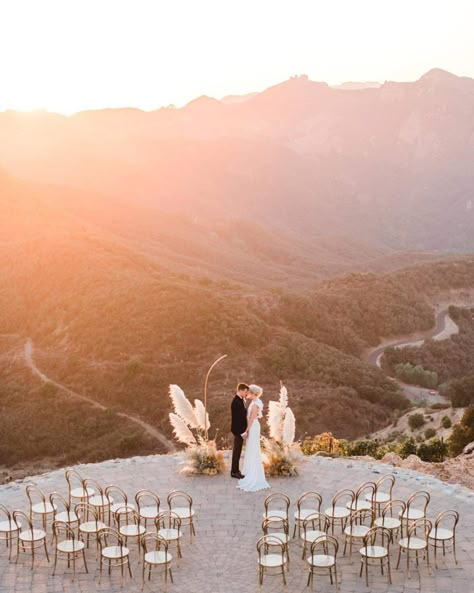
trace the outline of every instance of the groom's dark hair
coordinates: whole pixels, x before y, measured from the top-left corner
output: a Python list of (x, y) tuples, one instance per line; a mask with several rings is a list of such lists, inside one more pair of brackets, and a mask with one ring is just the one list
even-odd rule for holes
[(243, 383), (239, 383), (237, 387), (237, 391), (241, 391), (248, 390), (249, 388), (249, 386), (247, 384)]

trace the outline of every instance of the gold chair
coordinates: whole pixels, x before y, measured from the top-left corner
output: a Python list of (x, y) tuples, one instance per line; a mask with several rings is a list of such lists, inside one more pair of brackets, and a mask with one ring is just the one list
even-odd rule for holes
[(84, 484), (84, 480), (80, 474), (74, 469), (65, 469), (65, 478), (68, 484), (68, 489), (69, 505), (71, 507), (78, 502), (86, 502), (91, 496), (95, 494), (94, 490), (90, 488), (86, 488)]
[(169, 510), (176, 514), (181, 520), (181, 525), (189, 524), (190, 532), (190, 541), (192, 542), (193, 533), (195, 536), (194, 520), (195, 516), (195, 512), (193, 508), (193, 500), (190, 495), (183, 491), (173, 491), (168, 495), (167, 499)]
[(265, 509), (263, 515), (263, 519), (264, 519), (270, 516), (277, 516), (288, 521), (289, 521), (289, 512), (290, 500), (288, 496), (282, 493), (277, 492), (270, 495), (265, 498), (264, 505)]
[(260, 590), (263, 583), (264, 576), (269, 570), (272, 575), (274, 570), (277, 575), (281, 574), (282, 576), (284, 586), (286, 586), (286, 578), (285, 573), (288, 567), (288, 561), (285, 549), (285, 545), (277, 538), (271, 535), (263, 535), (257, 542), (258, 563), (259, 571), (259, 588)]
[(437, 552), (438, 548), (442, 548), (444, 557), (446, 554), (446, 546), (452, 546), (455, 563), (457, 566), (458, 562), (456, 556), (456, 529), (459, 519), (459, 512), (450, 509), (439, 513), (436, 519), (433, 527), (428, 536), (429, 545), (430, 543), (434, 548), (435, 567), (438, 568), (437, 561)]
[[(113, 518), (115, 523), (118, 523), (118, 514), (127, 514), (131, 511), (135, 511), (135, 505), (128, 502), (128, 498), (125, 492), (117, 486), (113, 485), (108, 485), (105, 490), (105, 497), (110, 501), (109, 510), (109, 514)], [(109, 524), (111, 523), (110, 516), (109, 517)]]
[(270, 535), (279, 540), (284, 546), (288, 561), (288, 563), (290, 562), (289, 545), (289, 525), (288, 520), (277, 516), (270, 516), (262, 521), (262, 530), (264, 535)]
[(333, 535), (336, 521), (341, 523), (341, 533), (344, 529), (347, 521), (351, 513), (350, 507), (351, 508), (355, 499), (355, 492), (349, 489), (343, 489), (334, 496), (331, 503), (331, 507), (327, 508), (324, 512), (328, 518), (331, 528), (331, 534)]
[[(371, 510), (374, 505), (374, 501), (376, 489), (376, 484), (373, 482), (366, 482), (359, 487), (355, 492), (353, 501), (347, 501), (346, 506), (350, 511), (367, 510)], [(367, 501), (367, 497), (369, 497), (369, 501)]]
[(127, 566), (130, 578), (132, 578), (130, 562), (130, 551), (124, 544), (123, 538), (115, 528), (111, 527), (105, 527), (99, 531), (98, 538), (100, 553), (99, 580), (99, 585), (101, 582), (104, 562), (108, 562), (108, 574), (110, 575), (113, 568), (121, 567), (121, 584), (123, 587), (124, 567)]
[[(336, 584), (336, 591), (339, 591), (339, 583), (337, 577), (337, 557), (339, 546), (337, 539), (330, 535), (324, 535), (311, 543), (310, 555), (305, 559), (309, 566), (309, 571), (307, 585), (314, 585), (314, 574), (318, 571), (329, 571), (329, 576), (331, 584)], [(333, 579), (333, 571), (334, 573), (334, 582)]]
[(51, 505), (56, 509), (54, 516), (54, 521), (63, 523), (67, 523), (71, 528), (77, 527), (79, 523), (79, 518), (75, 511), (71, 509), (68, 501), (61, 494), (57, 492), (52, 492), (49, 497)]
[(29, 502), (29, 512), (30, 520), (33, 524), (35, 515), (41, 516), (43, 529), (47, 531), (47, 520), (50, 515), (53, 516), (56, 512), (57, 508), (48, 500), (43, 492), (34, 484), (29, 484), (26, 488), (26, 492)]
[(374, 524), (375, 514), (372, 509), (361, 509), (351, 513), (347, 525), (344, 530), (344, 534), (345, 538), (343, 555), (346, 554), (347, 545), (349, 542), (349, 557), (352, 563), (352, 554), (353, 542), (362, 541)]
[(387, 566), (388, 578), (389, 584), (392, 584), (390, 558), (390, 547), (391, 533), (384, 528), (372, 527), (363, 539), (363, 547), (359, 550), (361, 557), (361, 564), (359, 576), (362, 577), (362, 573), (365, 566), (366, 587), (369, 587), (368, 572), (369, 565), (371, 566), (380, 564), (381, 574), (384, 575), (384, 566)]
[(322, 498), (319, 493), (312, 491), (303, 494), (297, 501), (297, 509), (294, 514), (294, 519), (295, 521), (293, 534), (293, 538), (295, 538), (297, 529), (299, 538), (301, 534), (301, 528), (305, 519), (310, 515), (314, 513), (321, 513)]
[(149, 490), (143, 489), (136, 493), (135, 498), (136, 505), (139, 516), (143, 521), (146, 528), (148, 519), (154, 522), (160, 511), (160, 499), (157, 494)]
[(98, 540), (98, 535), (101, 530), (107, 527), (105, 523), (99, 520), (99, 518), (97, 510), (86, 502), (75, 504), (75, 512), (79, 519), (79, 538), (83, 541), (86, 539), (85, 543), (88, 548), (89, 546), (90, 539), (92, 535), (96, 541), (96, 551), (98, 552), (99, 545)]
[(12, 515), (13, 523), (21, 527), (17, 539), (17, 552), (16, 563), (18, 561), (20, 550), (20, 545), (23, 552), (31, 551), (32, 559), (31, 570), (33, 570), (35, 555), (35, 549), (39, 547), (44, 547), (45, 555), (49, 564), (49, 558), (46, 540), (47, 536), (44, 530), (34, 528), (33, 524), (28, 515), (21, 511), (15, 510)]
[(4, 505), (0, 504), (0, 519), (1, 519), (3, 515), (3, 520), (0, 520), (0, 535), (0, 540), (5, 540), (7, 549), (9, 549), (9, 560), (11, 560), (11, 556), (13, 544), (14, 539), (18, 538), (19, 533), (21, 527), (14, 521), (11, 513)]
[(407, 532), (410, 525), (417, 520), (426, 518), (426, 512), (430, 499), (429, 493), (425, 491), (417, 491), (408, 498), (405, 510), (400, 514), (401, 524), (401, 533), (403, 538), (403, 532)]
[(69, 569), (72, 559), (73, 573), (72, 582), (74, 582), (76, 573), (76, 559), (80, 556), (82, 556), (86, 573), (88, 573), (87, 564), (85, 554), (85, 545), (83, 541), (78, 540), (76, 535), (70, 524), (59, 521), (54, 521), (52, 526), (53, 532), (53, 541), (55, 545), (55, 556), (52, 576), (55, 575), (58, 558), (61, 556), (65, 556), (67, 561), (67, 565)]
[(412, 521), (408, 529), (407, 537), (400, 539), (399, 544), (399, 551), (397, 564), (396, 568), (398, 569), (403, 551), (406, 555), (407, 577), (410, 578), (410, 552), (413, 552), (415, 556), (417, 567), (419, 564), (419, 553), (423, 551), (423, 559), (426, 559), (429, 574), (431, 574), (429, 559), (429, 551), (428, 538), (432, 528), (432, 522), (425, 518)]
[[(146, 528), (140, 524), (140, 517), (137, 511), (133, 510), (128, 510), (124, 513), (117, 512), (117, 527), (119, 532), (124, 538), (125, 546), (128, 546), (128, 539), (130, 538), (136, 540), (139, 549), (139, 540), (146, 532)], [(127, 523), (122, 525), (120, 521), (126, 519)]]
[(166, 591), (168, 572), (171, 582), (173, 583), (172, 569), (171, 568), (172, 556), (168, 550), (168, 541), (158, 534), (152, 533), (147, 533), (141, 537), (142, 555), (142, 591), (145, 584), (145, 574), (148, 567), (148, 580), (151, 579), (152, 568), (157, 567), (163, 568), (164, 580), (164, 590)]
[(393, 490), (395, 482), (395, 475), (389, 474), (385, 476), (382, 476), (375, 484), (375, 492), (373, 496), (369, 491), (366, 495), (366, 501), (371, 503), (377, 515), (381, 515), (382, 506), (392, 501), (393, 497)]
[(306, 517), (306, 518), (303, 522), (303, 532), (299, 535), (303, 543), (302, 559), (304, 560), (306, 556), (306, 550), (308, 545), (311, 546), (313, 542), (324, 537), (328, 533), (330, 524), (327, 516), (319, 512), (314, 512)]
[(391, 500), (383, 507), (381, 516), (376, 518), (374, 522), (374, 526), (384, 528), (390, 532), (392, 544), (394, 541), (394, 536), (399, 534), (401, 530), (401, 520), (400, 518), (406, 508), (405, 502), (401, 500)]
[(106, 513), (108, 517), (107, 522), (110, 523), (110, 508), (113, 502), (112, 496), (107, 496), (103, 488), (95, 479), (89, 478), (84, 478), (83, 483), (86, 490), (95, 492), (89, 497), (87, 501), (97, 512), (99, 520), (106, 522)]
[(157, 531), (157, 533), (167, 541), (169, 545), (174, 544), (177, 546), (178, 563), (180, 558), (182, 558), (181, 545), (182, 532), (181, 529), (181, 519), (177, 514), (172, 511), (161, 511), (155, 520), (155, 524)]

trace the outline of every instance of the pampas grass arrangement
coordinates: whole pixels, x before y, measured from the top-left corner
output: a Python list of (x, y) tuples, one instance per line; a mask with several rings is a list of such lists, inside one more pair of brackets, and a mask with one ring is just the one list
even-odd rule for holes
[(301, 457), (301, 453), (299, 444), (294, 442), (296, 423), (294, 414), (288, 404), (288, 392), (285, 386), (280, 382), (279, 401), (270, 401), (267, 416), (270, 438), (263, 438), (263, 443), (265, 454), (264, 464), (267, 475), (271, 477), (278, 476), (296, 476), (298, 473), (298, 467)]
[(204, 405), (199, 399), (194, 400), (194, 407), (186, 397), (182, 389), (177, 385), (169, 385), (169, 394), (174, 410), (169, 416), (175, 438), (186, 447), (184, 454), (184, 466), (181, 472), (190, 475), (215, 475), (222, 472), (225, 468), (223, 453), (218, 451), (215, 441), (204, 439), (210, 425), (209, 416), (206, 412)]

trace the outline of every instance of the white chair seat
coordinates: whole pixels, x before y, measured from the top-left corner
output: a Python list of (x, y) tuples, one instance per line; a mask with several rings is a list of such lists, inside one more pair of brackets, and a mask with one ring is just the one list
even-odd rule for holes
[(318, 568), (327, 568), (335, 565), (335, 561), (334, 556), (321, 554), (316, 554), (308, 557), (306, 561), (311, 565)]
[(129, 549), (124, 546), (110, 546), (102, 549), (102, 556), (108, 559), (120, 559), (125, 557), (129, 555)]
[(453, 539), (454, 535), (453, 531), (445, 528), (441, 528), (437, 527), (439, 528), (432, 528), (432, 529), (429, 534), (429, 538), (431, 539), (442, 540), (448, 540)]
[(79, 488), (72, 489), (70, 494), (71, 498), (83, 499), (87, 499), (94, 495), (95, 493), (94, 489), (88, 487), (86, 488), (79, 487)]
[(55, 520), (58, 521), (66, 523), (72, 523), (76, 522), (80, 519), (74, 511), (63, 511), (61, 512), (56, 514), (55, 516)]
[(334, 509), (331, 507), (325, 510), (325, 515), (332, 518), (345, 518), (349, 516), (350, 515), (350, 511), (348, 508), (344, 507), (337, 507), (338, 506), (334, 507)]
[(298, 512), (298, 510), (294, 512), (294, 517), (296, 521), (298, 521), (302, 522), (309, 516), (318, 512), (312, 509), (300, 509)]
[(381, 504), (386, 503), (390, 501), (390, 496), (388, 493), (384, 492), (376, 492), (374, 499), (370, 493), (366, 494), (365, 499), (367, 501), (371, 503), (373, 498), (375, 503)]
[(260, 565), (269, 568), (282, 566), (282, 561), (285, 565), (288, 559), (284, 556), (283, 559), (281, 554), (264, 554), (260, 559)]
[(140, 508), (140, 517), (147, 519), (153, 519), (157, 517), (159, 513), (156, 506), (149, 506), (151, 507), (146, 507)]
[(100, 494), (98, 495), (94, 495), (90, 497), (88, 501), (90, 505), (94, 506), (95, 507), (107, 507), (113, 503), (113, 499), (110, 497), (105, 496), (105, 494)]
[(382, 546), (369, 546), (367, 547), (363, 547), (359, 550), (361, 555), (368, 558), (382, 558), (387, 556), (387, 549)]
[(282, 532), (273, 532), (268, 534), (271, 536), (277, 539), (284, 544), (288, 543), (289, 539), (289, 537), (286, 533)]
[(169, 528), (167, 529), (159, 529), (158, 534), (165, 538), (168, 541), (173, 541), (179, 539), (182, 535), (180, 530), (176, 529)]
[(173, 513), (174, 513), (181, 519), (188, 519), (194, 516), (195, 513), (193, 509), (190, 511), (189, 507), (178, 507), (171, 509)]
[(352, 510), (350, 511), (367, 510), (371, 510), (371, 503), (365, 501), (359, 500), (357, 500), (352, 503), (348, 502), (346, 505), (347, 509)]
[(67, 553), (71, 553), (78, 552), (84, 549), (85, 545), (83, 541), (77, 540), (65, 540), (57, 543), (57, 549), (62, 552)]
[(46, 532), (42, 530), (38, 529), (35, 529), (31, 530), (26, 530), (22, 532), (20, 532), (19, 537), (20, 540), (25, 542), (30, 541), (38, 541), (45, 538), (46, 536)]
[(304, 531), (301, 535), (302, 540), (308, 542), (313, 542), (317, 539), (321, 537), (325, 537), (326, 533), (322, 531), (316, 530), (307, 530), (305, 535)]
[(111, 505), (110, 509), (112, 513), (124, 514), (130, 511), (135, 510), (135, 506), (131, 503), (117, 503)]
[(425, 517), (424, 511), (414, 508), (410, 508), (408, 512), (406, 510), (402, 513), (400, 515), (401, 518), (405, 520), (415, 520), (420, 519)]
[(422, 539), (414, 537), (409, 538), (402, 538), (399, 542), (399, 546), (406, 549), (421, 550), (427, 547), (427, 542)]
[(374, 522), (376, 527), (383, 527), (387, 529), (392, 530), (400, 528), (402, 522), (398, 519), (393, 517), (379, 517)]
[(0, 532), (5, 533), (12, 533), (19, 530), (20, 528), (17, 524), (15, 527), (15, 524), (12, 520), (11, 524), (9, 521), (3, 521), (5, 522), (0, 522)]
[(145, 527), (140, 525), (132, 524), (122, 526), (119, 530), (120, 534), (126, 537), (135, 537), (143, 535), (146, 531)]
[(171, 562), (173, 556), (169, 552), (159, 551), (153, 551), (145, 553), (145, 562), (149, 564), (165, 564)]
[(106, 527), (105, 523), (104, 523), (100, 521), (89, 521), (84, 523), (80, 524), (79, 529), (81, 532), (88, 533), (96, 533), (101, 529), (107, 528)]
[(350, 526), (349, 524), (349, 526), (345, 528), (344, 533), (345, 535), (356, 538), (363, 538), (368, 533), (369, 529), (369, 527), (364, 525), (354, 525)]
[(32, 509), (33, 513), (40, 514), (47, 514), (55, 512), (57, 509), (57, 507), (48, 502), (43, 503), (43, 502), (32, 505)]
[(268, 517), (278, 517), (283, 519), (287, 519), (288, 517), (287, 512), (283, 510), (276, 510), (278, 509), (271, 510), (271, 509), (267, 511), (269, 512), (264, 512), (263, 515), (264, 520)]

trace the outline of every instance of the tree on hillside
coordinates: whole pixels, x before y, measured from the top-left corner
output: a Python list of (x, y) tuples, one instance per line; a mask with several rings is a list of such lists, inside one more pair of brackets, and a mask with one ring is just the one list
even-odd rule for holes
[(460, 423), (455, 425), (453, 428), (452, 434), (449, 441), (449, 450), (451, 455), (454, 456), (459, 455), (467, 444), (474, 441), (474, 405), (471, 405), (465, 412)]

